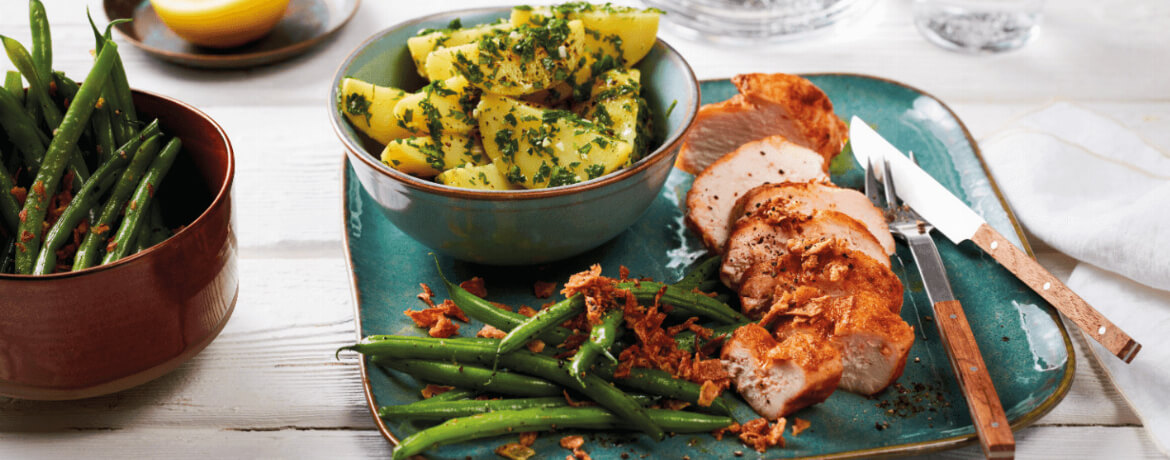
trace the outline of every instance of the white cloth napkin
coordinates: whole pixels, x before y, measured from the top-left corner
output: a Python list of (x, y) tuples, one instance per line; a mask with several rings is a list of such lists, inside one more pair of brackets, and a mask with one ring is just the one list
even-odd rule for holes
[(1048, 245), (1080, 261), (1067, 282), (1071, 288), (1144, 346), (1133, 363), (1126, 365), (1090, 339), (1091, 347), (1164, 454), (1170, 454), (1170, 333), (1170, 219), (1170, 156), (1117, 122), (1076, 105), (1060, 102), (1017, 119), (1011, 127), (979, 142), (988, 166), (1021, 223)]

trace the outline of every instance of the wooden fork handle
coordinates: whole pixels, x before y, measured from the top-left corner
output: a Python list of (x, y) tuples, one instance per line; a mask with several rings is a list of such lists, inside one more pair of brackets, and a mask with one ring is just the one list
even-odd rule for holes
[(1117, 357), (1127, 363), (1131, 362), (1140, 350), (1141, 345), (1105, 317), (1038, 263), (987, 224), (983, 224), (972, 237), (972, 241), (1057, 309), (1082, 330), (1085, 334), (1098, 342)]
[(942, 340), (948, 344), (947, 349), (949, 358), (972, 415), (977, 434), (984, 451), (985, 456), (990, 459), (1007, 459), (1014, 458), (1014, 438), (1007, 418), (959, 301), (951, 300), (934, 303), (935, 318)]

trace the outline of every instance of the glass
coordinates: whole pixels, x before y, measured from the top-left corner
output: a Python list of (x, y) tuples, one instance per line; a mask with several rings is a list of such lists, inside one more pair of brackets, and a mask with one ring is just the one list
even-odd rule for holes
[(1043, 0), (915, 0), (913, 7), (914, 22), (921, 34), (934, 44), (953, 50), (974, 53), (993, 53), (1013, 50), (1022, 47), (1037, 35), (1042, 16)]
[(718, 41), (743, 42), (780, 41), (806, 37), (813, 32), (821, 31), (863, 11), (872, 4), (874, 0), (642, 0), (649, 6), (665, 11), (664, 19), (706, 38)]

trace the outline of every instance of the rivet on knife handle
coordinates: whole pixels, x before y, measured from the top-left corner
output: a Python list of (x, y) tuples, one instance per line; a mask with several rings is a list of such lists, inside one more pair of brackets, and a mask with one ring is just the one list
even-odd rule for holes
[(1140, 350), (1141, 345), (1106, 318), (1044, 268), (987, 224), (982, 224), (971, 239), (981, 248), (1078, 326), (1085, 334), (1098, 342), (1108, 350), (1126, 363), (1131, 362)]
[(951, 300), (934, 303), (935, 321), (944, 342), (948, 344), (947, 350), (951, 363), (968, 404), (978, 436), (983, 447), (986, 458), (993, 459), (1005, 459), (1014, 457), (1014, 437), (1010, 426), (970, 327), (959, 301)]

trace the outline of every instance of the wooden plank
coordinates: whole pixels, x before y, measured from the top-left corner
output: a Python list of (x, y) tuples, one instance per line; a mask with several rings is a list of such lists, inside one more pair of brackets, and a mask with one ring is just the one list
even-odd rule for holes
[(376, 430), (307, 430), (245, 431), (204, 428), (152, 428), (132, 430), (95, 431), (86, 430), (39, 433), (0, 433), (0, 457), (12, 459), (31, 458), (74, 458), (97, 459), (155, 458), (200, 460), (224, 458), (352, 459), (363, 458), (389, 458), (392, 451), (390, 446)]
[[(1164, 459), (1164, 455), (1155, 448), (1151, 439), (1145, 430), (1139, 427), (1034, 427), (1017, 433), (1017, 458), (1026, 459), (1044, 459), (1063, 460), (1073, 458), (1098, 459)], [(959, 449), (913, 458), (948, 459), (974, 459), (983, 458), (978, 444)]]
[[(132, 430), (0, 434), (0, 456), (7, 458), (91, 458), (95, 459), (158, 458), (204, 460), (208, 458), (388, 458), (393, 449), (375, 430), (311, 430), (289, 429), (270, 431), (246, 431), (199, 428), (188, 429), (151, 427)], [(1059, 460), (1077, 458), (1157, 459), (1164, 458), (1153, 446), (1145, 430), (1135, 427), (1100, 428), (1096, 427), (1037, 427), (1020, 432), (1018, 458)], [(977, 444), (959, 449), (914, 458), (949, 459), (976, 459), (982, 457)], [(780, 454), (783, 450), (775, 447), (770, 453)], [(557, 459), (566, 452), (554, 452)]]

